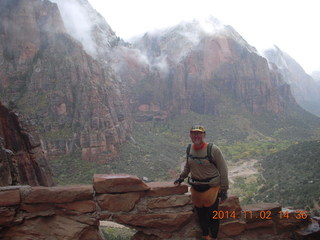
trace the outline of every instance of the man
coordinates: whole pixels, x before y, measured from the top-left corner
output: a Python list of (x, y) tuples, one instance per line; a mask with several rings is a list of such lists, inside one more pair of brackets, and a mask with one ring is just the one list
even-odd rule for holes
[(199, 125), (194, 125), (190, 130), (190, 137), (193, 144), (188, 146), (187, 153), (187, 160), (184, 169), (179, 178), (173, 184), (180, 184), (191, 172), (191, 178), (188, 178), (188, 181), (191, 186), (191, 194), (192, 202), (195, 207), (199, 219), (199, 223), (202, 230), (202, 239), (209, 240), (211, 239), (209, 234), (210, 232), (213, 239), (217, 239), (220, 223), (219, 219), (213, 219), (213, 211), (218, 211), (219, 199), (223, 202), (227, 197), (227, 191), (229, 187), (228, 180), (228, 171), (226, 163), (220, 150), (215, 144), (209, 144), (204, 141), (206, 135), (204, 126)]

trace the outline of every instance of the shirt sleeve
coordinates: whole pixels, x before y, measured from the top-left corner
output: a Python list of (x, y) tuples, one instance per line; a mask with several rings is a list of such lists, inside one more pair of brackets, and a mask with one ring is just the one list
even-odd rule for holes
[(212, 149), (212, 155), (215, 162), (216, 162), (217, 168), (220, 174), (220, 186), (222, 191), (226, 191), (229, 189), (228, 172), (228, 168), (226, 162), (222, 153), (219, 147), (215, 146), (213, 146)]
[(183, 172), (180, 174), (180, 178), (183, 179), (185, 179), (188, 175), (190, 172), (190, 167), (188, 161), (188, 159), (187, 159), (185, 164)]

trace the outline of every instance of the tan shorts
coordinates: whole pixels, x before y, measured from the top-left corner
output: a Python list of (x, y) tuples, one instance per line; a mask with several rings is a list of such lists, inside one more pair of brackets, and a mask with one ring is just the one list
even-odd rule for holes
[(211, 188), (204, 192), (197, 192), (192, 186), (191, 189), (191, 194), (192, 202), (194, 206), (199, 208), (202, 207), (207, 207), (212, 206), (215, 202), (217, 198), (219, 191), (220, 187), (218, 186), (214, 186), (216, 187), (211, 187)]

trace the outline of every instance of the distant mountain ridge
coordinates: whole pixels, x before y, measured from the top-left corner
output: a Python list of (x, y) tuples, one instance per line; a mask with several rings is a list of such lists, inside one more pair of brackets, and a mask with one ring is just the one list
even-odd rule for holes
[[(213, 31), (206, 31), (201, 29), (201, 25), (198, 21), (188, 22), (165, 30), (161, 32), (147, 33), (132, 45), (139, 50), (139, 58), (145, 61), (133, 61), (134, 56), (128, 54), (124, 59), (126, 70), (116, 69), (122, 79), (131, 78), (138, 78), (132, 86), (137, 91), (136, 98), (136, 109), (149, 112), (145, 109), (158, 109), (168, 112), (177, 110), (181, 112), (193, 111), (206, 114), (222, 114), (229, 109), (224, 109), (228, 104), (228, 108), (242, 108), (252, 113), (267, 111), (281, 113), (290, 105), (295, 104), (288, 85), (275, 72), (270, 72), (266, 59), (257, 54), (256, 49), (249, 45), (231, 26), (222, 26), (218, 21), (211, 21)], [(160, 113), (155, 110), (156, 115)]]
[(293, 95), (300, 106), (312, 113), (320, 117), (320, 85), (311, 76), (306, 73), (303, 69), (294, 59), (277, 47), (276, 46), (272, 49), (269, 49), (264, 52), (265, 57), (267, 58), (269, 62), (273, 64), (271, 67), (272, 70), (280, 72), (283, 77), (284, 81), (289, 84)]

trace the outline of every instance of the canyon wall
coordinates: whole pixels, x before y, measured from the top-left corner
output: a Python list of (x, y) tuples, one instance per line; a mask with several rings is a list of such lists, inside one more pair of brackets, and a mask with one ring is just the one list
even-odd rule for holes
[(7, 105), (12, 104), (19, 113), (26, 115), (36, 124), (43, 141), (43, 146), (49, 159), (77, 151), (81, 152), (82, 159), (89, 161), (105, 162), (118, 156), (118, 146), (125, 141), (132, 122), (123, 84), (106, 64), (102, 64), (87, 53), (81, 43), (68, 34), (57, 5), (49, 1), (33, 0), (0, 0), (0, 99)]
[(0, 102), (0, 186), (21, 185), (27, 185), (36, 186), (40, 185), (45, 186), (54, 186), (53, 175), (42, 148), (38, 133), (32, 124), (28, 123), (27, 119), (24, 119), (15, 112), (10, 110)]

